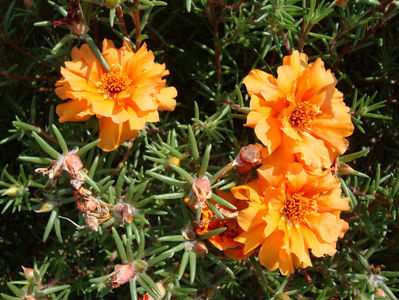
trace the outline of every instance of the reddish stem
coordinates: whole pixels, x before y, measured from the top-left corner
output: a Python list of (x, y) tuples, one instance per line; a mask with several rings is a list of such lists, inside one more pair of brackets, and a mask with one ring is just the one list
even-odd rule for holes
[(219, 37), (218, 30), (218, 21), (216, 16), (214, 7), (213, 2), (213, 0), (208, 0), (209, 7), (210, 9), (212, 26), (215, 37), (215, 57), (216, 69), (218, 80), (219, 83), (220, 81), (221, 71), (220, 52), (220, 48), (218, 42)]
[(134, 10), (134, 20), (136, 32), (136, 52), (140, 47), (140, 39), (139, 41), (141, 34), (140, 17), (140, 13), (138, 9), (137, 8), (139, 4), (139, 2), (138, 0), (134, 0), (134, 4), (136, 8), (136, 10)]

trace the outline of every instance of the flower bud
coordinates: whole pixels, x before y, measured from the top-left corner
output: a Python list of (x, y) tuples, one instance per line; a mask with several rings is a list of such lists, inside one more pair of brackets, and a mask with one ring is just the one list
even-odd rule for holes
[(22, 265), (23, 272), (24, 270), (24, 275), (27, 280), (30, 280), (34, 278), (34, 269), (30, 268), (26, 268), (23, 266)]
[(166, 290), (164, 284), (161, 282), (156, 282), (156, 285), (160, 293), (158, 296), (161, 298), (163, 298), (166, 294)]
[(276, 295), (275, 298), (277, 300), (288, 300), (292, 299), (286, 294), (284, 293), (280, 293)]
[(68, 152), (64, 157), (64, 167), (65, 171), (69, 172), (74, 174), (80, 172), (80, 171), (83, 166), (83, 164), (78, 155), (72, 152)]
[(384, 289), (378, 288), (377, 287), (375, 295), (377, 296), (384, 297), (386, 296), (384, 291), (382, 290)]
[(50, 202), (45, 202), (45, 204), (44, 202), (39, 210), (33, 210), (37, 213), (43, 213), (48, 212), (53, 210), (54, 206), (54, 204)]
[(194, 244), (193, 248), (196, 253), (201, 256), (203, 256), (208, 253), (208, 249), (205, 243), (201, 241), (196, 241)]
[(32, 0), (24, 0), (23, 2), (26, 9), (30, 9), (34, 4)]
[(2, 196), (9, 196), (13, 197), (17, 196), (20, 192), (20, 187), (16, 186), (17, 185), (13, 185), (11, 186), (5, 190), (2, 194)]
[(95, 231), (98, 231), (98, 227), (99, 223), (98, 219), (94, 216), (86, 214), (84, 216), (88, 229), (89, 228)]
[(114, 274), (111, 279), (111, 283), (113, 288), (117, 288), (129, 281), (129, 280), (135, 276), (135, 271), (132, 265), (130, 264), (117, 264), (114, 270)]
[(179, 159), (175, 157), (171, 157), (169, 158), (168, 158), (167, 162), (167, 166), (171, 165), (172, 164), (178, 166), (180, 166), (180, 159)]
[(344, 163), (339, 163), (338, 170), (337, 169), (338, 174), (343, 175), (350, 175), (356, 173), (356, 171), (348, 165)]
[(105, 0), (105, 5), (108, 7), (115, 7), (119, 5), (119, 0)]

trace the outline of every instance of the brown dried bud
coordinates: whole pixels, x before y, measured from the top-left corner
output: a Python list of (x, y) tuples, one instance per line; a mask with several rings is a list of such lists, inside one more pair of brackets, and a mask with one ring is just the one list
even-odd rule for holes
[(24, 0), (23, 2), (26, 9), (30, 9), (34, 4), (32, 0)]
[(190, 224), (182, 230), (182, 234), (185, 239), (186, 240), (191, 241), (196, 239), (196, 237), (195, 230), (191, 224)]
[(205, 205), (206, 201), (210, 199), (212, 195), (211, 186), (209, 180), (207, 176), (205, 176), (201, 178), (195, 178), (191, 191), (196, 200), (195, 204), (194, 205), (194, 209), (198, 209), (203, 207)]
[(335, 6), (338, 6), (344, 9), (346, 8), (348, 0), (335, 0), (334, 3)]
[(88, 227), (93, 230), (96, 231), (98, 231), (98, 227), (99, 223), (98, 219), (94, 216), (86, 214), (84, 216), (87, 226)]
[(133, 218), (134, 208), (129, 204), (121, 202), (120, 202), (116, 204), (116, 206), (114, 212), (121, 217), (122, 223), (129, 222), (127, 223), (131, 223), (133, 222)]
[(114, 273), (116, 273), (112, 276), (111, 281), (111, 283), (113, 288), (117, 288), (126, 283), (132, 278), (135, 276), (135, 271), (132, 265), (130, 264), (118, 264), (115, 266)]
[(236, 166), (237, 168), (237, 172), (240, 174), (246, 174), (255, 166), (261, 165), (263, 162), (262, 150), (263, 148), (264, 147), (259, 144), (250, 144), (248, 145), (243, 147), (232, 163), (232, 166)]
[(77, 155), (73, 152), (68, 152), (64, 157), (64, 170), (70, 173), (79, 173), (83, 166), (83, 164), (78, 155)]

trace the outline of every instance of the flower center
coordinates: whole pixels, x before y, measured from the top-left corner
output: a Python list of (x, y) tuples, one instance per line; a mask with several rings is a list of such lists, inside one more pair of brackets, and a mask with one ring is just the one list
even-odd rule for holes
[(295, 224), (301, 223), (305, 217), (309, 215), (309, 214), (318, 210), (318, 206), (315, 200), (304, 197), (299, 194), (295, 194), (291, 195), (287, 195), (284, 207), (282, 208), (282, 212), (284, 216), (288, 219), (290, 223)]
[(300, 130), (304, 130), (311, 127), (315, 119), (315, 118), (319, 112), (313, 105), (307, 102), (301, 102), (297, 103), (290, 116), (289, 115), (289, 120), (292, 126), (295, 127), (299, 128)]
[(101, 91), (108, 95), (108, 96), (113, 97), (117, 94), (124, 90), (128, 87), (131, 82), (127, 76), (127, 75), (121, 72), (119, 67), (117, 66), (112, 66), (111, 71), (112, 72), (104, 73), (101, 77), (100, 82), (97, 84)]

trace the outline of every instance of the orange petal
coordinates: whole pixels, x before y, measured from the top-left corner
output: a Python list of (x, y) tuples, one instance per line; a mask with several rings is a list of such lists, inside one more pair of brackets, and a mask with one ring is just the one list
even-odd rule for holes
[(127, 140), (132, 139), (138, 136), (138, 131), (130, 128), (129, 122), (127, 122), (120, 124), (113, 123), (111, 118), (103, 117), (99, 119), (99, 130), (100, 128), (99, 137), (101, 140), (97, 147), (101, 148), (104, 151), (112, 151), (119, 147), (121, 144)]
[(277, 230), (267, 237), (262, 244), (258, 257), (262, 265), (264, 265), (267, 269), (271, 270), (275, 270), (279, 267), (280, 263), (280, 259), (279, 254), (281, 248), (283, 244), (283, 231)]
[(290, 238), (291, 246), (291, 252), (295, 255), (299, 262), (300, 263), (294, 267), (298, 267), (305, 268), (312, 265), (308, 251), (305, 245), (304, 239), (302, 235), (298, 230), (296, 226), (290, 226), (288, 229), (288, 234)]
[(280, 125), (278, 121), (272, 117), (267, 118), (263, 118), (256, 124), (255, 129), (255, 133), (258, 139), (267, 147), (269, 155), (276, 149), (280, 146), (282, 138), (281, 137)]
[(57, 105), (56, 110), (56, 112), (59, 117), (59, 121), (60, 123), (64, 122), (73, 121), (83, 121), (88, 120), (93, 113), (87, 104), (87, 101), (83, 100), (80, 101), (76, 100), (71, 100), (71, 101)]
[(244, 78), (243, 82), (245, 85), (249, 94), (252, 96), (252, 94), (259, 93), (263, 88), (265, 84), (265, 82), (267, 82), (269, 78), (273, 78), (273, 76), (263, 71), (256, 69), (252, 70), (251, 70), (249, 74)]
[(278, 87), (282, 95), (286, 95), (290, 94), (291, 90), (295, 88), (294, 81), (298, 78), (298, 74), (295, 69), (292, 66), (288, 65), (283, 65), (279, 67), (278, 67), (277, 71), (278, 75), (277, 80)]
[(327, 243), (336, 242), (340, 233), (340, 229), (337, 225), (337, 218), (334, 214), (328, 213), (312, 213), (307, 217), (306, 221), (307, 225), (316, 235), (318, 239)]
[(114, 100), (112, 99), (104, 99), (101, 101), (93, 101), (92, 104), (92, 108), (94, 113), (100, 116), (108, 117), (112, 117), (113, 116), (114, 108), (115, 107), (117, 106)]
[(162, 110), (173, 111), (175, 108), (176, 104), (176, 100), (172, 98), (178, 97), (177, 96), (177, 90), (173, 87), (166, 87), (161, 90), (158, 99), (159, 103), (158, 110)]
[(291, 53), (293, 54), (289, 56), (285, 56), (283, 59), (283, 64), (292, 66), (296, 71), (298, 75), (302, 73), (307, 67), (308, 69), (308, 59), (307, 55), (303, 53), (298, 53), (300, 52), (296, 50)]
[(237, 219), (237, 221), (240, 226), (244, 231), (248, 231), (255, 227), (261, 225), (264, 227), (266, 226), (265, 222), (262, 217), (265, 213), (266, 211), (266, 207), (262, 205), (263, 206), (250, 206), (247, 208), (239, 211)]
[(316, 236), (310, 229), (305, 226), (300, 226), (299, 229), (300, 232), (304, 238), (304, 240), (307, 245), (307, 247), (311, 249), (313, 254), (317, 257), (321, 257), (327, 254), (332, 256), (336, 253), (336, 249), (329, 244), (319, 240)]
[(263, 243), (265, 238), (264, 233), (264, 225), (258, 225), (260, 226), (253, 227), (250, 231), (241, 233), (239, 236), (234, 239), (234, 240), (243, 244), (244, 244), (243, 251), (244, 255), (250, 252), (251, 252)]

